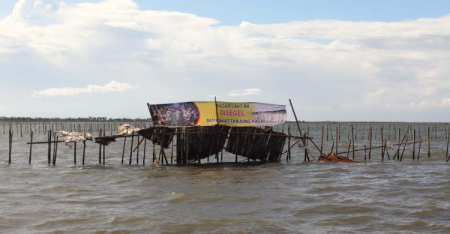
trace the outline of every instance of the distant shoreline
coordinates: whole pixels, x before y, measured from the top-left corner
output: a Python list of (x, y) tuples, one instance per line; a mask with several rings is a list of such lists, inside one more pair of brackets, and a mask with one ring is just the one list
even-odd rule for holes
[[(104, 118), (100, 119), (88, 118), (42, 118), (20, 117), (0, 117), (0, 122), (152, 122), (151, 118), (144, 119), (140, 118)], [(450, 122), (435, 122), (431, 121), (429, 122), (401, 121), (329, 121), (331, 120), (325, 121), (308, 121), (300, 120), (299, 123), (345, 123), (362, 123), (360, 124), (369, 123), (374, 123), (372, 124), (381, 123), (428, 123), (445, 124)], [(293, 120), (289, 121), (285, 122), (289, 124), (293, 124), (296, 122)]]

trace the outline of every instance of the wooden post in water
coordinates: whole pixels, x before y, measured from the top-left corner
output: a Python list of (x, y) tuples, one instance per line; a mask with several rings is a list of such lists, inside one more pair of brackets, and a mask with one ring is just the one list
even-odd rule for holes
[(83, 167), (85, 163), (85, 151), (86, 147), (85, 140), (83, 140), (83, 152), (82, 163)]
[[(398, 132), (397, 138), (398, 142), (398, 146), (396, 154), (397, 158), (398, 161), (400, 158), (399, 156), (400, 152), (400, 132), (401, 134), (400, 130), (401, 131), (399, 127)], [(395, 157), (394, 158), (395, 160)]]
[(324, 127), (322, 124), (321, 139), (320, 152), (321, 156), (323, 153), (323, 147), (324, 133)]
[(54, 145), (55, 144), (54, 150), (53, 165), (54, 166), (56, 166), (57, 150), (58, 148), (58, 143), (59, 137), (55, 135), (56, 137)]
[(29, 160), (29, 165), (31, 165), (32, 152), (33, 138), (33, 131), (31, 131), (30, 134), (30, 145)]
[(328, 134), (329, 123), (327, 123), (326, 126), (326, 131), (327, 139), (326, 139), (328, 142), (329, 138), (329, 132)]
[[(140, 145), (139, 143), (137, 147), (136, 160), (136, 165), (140, 164), (139, 163), (139, 151)], [(138, 135), (137, 138), (137, 142), (140, 143), (140, 135)]]
[(354, 140), (355, 142), (354, 138), (355, 140), (354, 131), (353, 124), (351, 129), (352, 145), (352, 151), (353, 149), (352, 156), (353, 160), (355, 157), (355, 149)]
[(132, 137), (130, 150), (129, 165), (131, 165), (132, 161), (133, 146), (134, 140), (134, 131), (132, 131)]
[(145, 165), (146, 151), (146, 144), (147, 138), (145, 138), (144, 141), (144, 146), (143, 161), (143, 165)]
[(124, 142), (122, 152), (122, 158), (121, 162), (123, 165), (124, 161), (125, 148), (127, 140), (127, 139), (126, 135), (124, 138)]
[(372, 141), (372, 131), (373, 133), (372, 129), (373, 130), (372, 126), (370, 126), (369, 131), (369, 151), (368, 156), (369, 160), (371, 159), (371, 155)]
[(427, 148), (428, 146), (428, 157), (432, 156), (431, 155), (430, 146), (430, 127), (428, 127), (427, 130), (427, 142), (428, 140), (427, 144), (428, 142)]
[(172, 136), (171, 147), (171, 164), (173, 164), (173, 159), (174, 153), (173, 155), (174, 149), (174, 136)]
[(364, 147), (364, 161), (366, 161), (367, 149), (365, 144)]
[(448, 161), (449, 155), (448, 157), (449, 147), (450, 135), (450, 131), (447, 130), (446, 133), (446, 138), (447, 142), (446, 147), (446, 157), (447, 163)]
[(77, 146), (77, 142), (74, 142), (74, 164), (76, 165), (77, 164), (76, 155)]
[[(290, 159), (291, 152), (290, 148), (291, 144), (291, 136), (290, 129), (290, 125), (288, 125), (288, 150), (286, 158), (286, 161), (289, 161)], [(248, 158), (250, 158), (249, 156)]]
[(338, 152), (338, 140), (339, 136), (338, 138), (339, 135), (338, 130), (338, 126), (336, 126), (335, 143), (336, 141), (335, 145), (336, 145), (335, 152), (336, 156)]
[[(99, 146), (99, 157), (98, 161), (99, 159), (99, 164), (101, 164), (102, 149), (102, 145), (100, 143)], [(99, 137), (102, 137), (102, 130), (100, 129), (99, 133)]]
[(418, 148), (417, 161), (419, 161), (420, 155), (421, 145), (422, 141), (421, 138), (419, 144)]
[(52, 140), (51, 136), (52, 132), (51, 134), (51, 130), (48, 130), (48, 165), (52, 164), (51, 163), (51, 138)]
[(8, 165), (12, 164), (11, 163), (12, 147), (13, 141), (13, 132), (10, 128), (9, 135), (9, 150)]
[(381, 127), (380, 130), (380, 136), (381, 144), (382, 148), (381, 146), (382, 161), (384, 161), (385, 152), (384, 139), (383, 132), (384, 134), (383, 127)]
[(347, 156), (346, 155), (347, 159), (349, 157), (350, 149), (352, 141), (350, 138), (348, 145)]
[(414, 128), (413, 133), (413, 143), (412, 156), (413, 162), (415, 159), (415, 147), (416, 135), (416, 131)]

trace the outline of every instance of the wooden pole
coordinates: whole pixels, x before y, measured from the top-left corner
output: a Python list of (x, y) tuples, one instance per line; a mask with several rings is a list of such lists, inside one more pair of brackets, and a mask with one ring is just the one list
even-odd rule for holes
[[(383, 131), (384, 133), (383, 128), (384, 127), (381, 127), (380, 132), (380, 138), (382, 146), (384, 146), (384, 142), (385, 144), (384, 140)], [(384, 161), (385, 151), (385, 147), (382, 147), (381, 150), (382, 157), (382, 161)]]
[(52, 164), (51, 163), (51, 137), (52, 133), (51, 130), (48, 130), (48, 165)]
[(74, 164), (76, 165), (77, 164), (76, 155), (77, 146), (77, 142), (74, 142)]
[[(398, 131), (397, 139), (398, 141), (398, 146), (397, 150), (396, 155), (398, 158), (396, 159), (400, 160), (399, 159), (398, 155), (399, 157), (400, 151), (400, 132), (401, 134), (400, 130), (401, 131), (399, 127), (397, 131)], [(395, 155), (394, 158), (395, 160)]]
[(288, 152), (286, 156), (286, 161), (289, 161), (290, 159), (291, 149), (290, 151), (291, 142), (291, 138), (290, 140), (291, 136), (290, 138), (291, 134), (290, 129), (290, 125), (288, 125), (288, 136), (289, 134), (288, 141)]
[(54, 153), (53, 162), (53, 166), (56, 166), (57, 150), (58, 148), (58, 142), (56, 141), (60, 140), (58, 138), (60, 137), (56, 136), (55, 143), (54, 142), (55, 146)]
[(173, 155), (174, 149), (174, 140), (172, 136), (171, 147), (171, 164), (173, 164), (173, 159), (174, 153)]
[(143, 161), (143, 165), (145, 165), (146, 151), (146, 146), (147, 138), (144, 138), (144, 146)]
[(29, 164), (31, 165), (32, 151), (32, 147), (33, 143), (32, 145), (33, 141), (33, 131), (31, 131), (30, 134), (30, 140), (31, 144), (30, 145), (29, 160)]
[(85, 151), (86, 147), (85, 140), (83, 142), (83, 152), (82, 165), (85, 165)]
[(415, 143), (416, 135), (416, 131), (414, 128), (413, 133), (413, 143), (412, 156), (413, 162), (415, 159)]
[(131, 165), (132, 161), (133, 146), (134, 140), (134, 130), (132, 133), (132, 137), (130, 150), (129, 165)]
[(449, 154), (448, 156), (449, 148), (450, 135), (450, 131), (447, 130), (446, 138), (447, 142), (446, 147), (446, 158), (448, 162)]
[(347, 156), (346, 155), (347, 159), (349, 157), (350, 149), (352, 141), (350, 138), (348, 145)]
[(126, 146), (127, 138), (127, 136), (126, 138), (125, 136), (124, 141), (122, 152), (122, 158), (121, 162), (123, 165), (124, 161), (125, 148)]
[(428, 150), (428, 157), (432, 156), (431, 155), (430, 144), (430, 127), (428, 127), (427, 130), (427, 142), (428, 146), (427, 144)]
[[(99, 164), (101, 164), (102, 158), (101, 160), (102, 152), (102, 146), (103, 145), (99, 144), (99, 157), (98, 161), (99, 159)], [(99, 133), (99, 137), (102, 137), (102, 130), (100, 129)]]
[(419, 144), (418, 148), (417, 161), (419, 161), (420, 155), (421, 145), (422, 141), (421, 138)]
[(9, 152), (8, 165), (12, 164), (11, 163), (12, 148), (13, 140), (13, 132), (10, 128), (9, 135)]
[[(136, 165), (140, 164), (139, 163), (139, 148), (140, 144), (139, 143), (137, 147), (136, 160)], [(140, 139), (140, 135), (138, 135), (137, 137), (137, 141), (138, 143)]]
[(355, 143), (354, 131), (353, 124), (351, 129), (352, 145), (352, 151), (353, 149), (352, 155), (353, 160), (355, 157), (355, 148), (354, 141)]
[(369, 160), (371, 159), (371, 155), (372, 141), (372, 136), (373, 130), (372, 126), (370, 126), (370, 130), (368, 131), (370, 131), (369, 136), (369, 151), (368, 156)]
[(336, 146), (335, 151), (336, 155), (338, 151), (338, 137), (339, 139), (338, 134), (339, 136), (338, 131), (338, 126), (336, 126), (336, 130), (335, 141), (336, 142), (335, 144)]
[(321, 139), (320, 152), (321, 156), (323, 153), (323, 147), (324, 133), (324, 127), (322, 124)]
[(364, 161), (366, 161), (367, 149), (365, 144), (364, 147)]

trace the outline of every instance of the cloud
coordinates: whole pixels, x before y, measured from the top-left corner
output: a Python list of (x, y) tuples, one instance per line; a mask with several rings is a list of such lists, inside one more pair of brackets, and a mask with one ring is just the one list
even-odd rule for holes
[(134, 86), (130, 84), (117, 82), (118, 81), (112, 81), (104, 86), (94, 85), (89, 85), (85, 88), (68, 87), (54, 88), (44, 89), (46, 90), (34, 91), (32, 94), (33, 97), (43, 97), (48, 96), (46, 97), (59, 96), (69, 96), (86, 93), (98, 93), (117, 92), (121, 92), (129, 90), (139, 86)]
[(259, 95), (261, 94), (261, 90), (257, 88), (252, 88), (248, 89), (240, 90), (235, 90), (228, 93), (228, 96), (244, 96)]
[[(10, 15), (0, 20), (0, 69), (8, 81), (1, 84), (0, 93), (8, 93), (15, 104), (8, 104), (8, 110), (22, 102), (20, 98), (32, 92), (33, 96), (59, 96), (85, 93), (104, 92), (106, 86), (54, 88), (36, 91), (25, 89), (21, 84), (30, 82), (30, 77), (34, 77), (41, 83), (50, 83), (57, 87), (70, 82), (69, 78), (65, 80), (59, 77), (76, 77), (81, 84), (98, 84), (113, 77), (128, 77), (124, 84), (138, 84), (144, 88), (135, 91), (144, 97), (151, 89), (154, 103), (172, 102), (171, 94), (176, 92), (176, 99), (181, 101), (205, 98), (208, 94), (232, 90), (227, 96), (247, 96), (265, 93), (258, 96), (260, 102), (284, 103), (294, 94), (307, 101), (308, 106), (303, 109), (305, 119), (323, 119), (331, 113), (335, 116), (358, 118), (359, 111), (348, 112), (344, 107), (370, 110), (384, 116), (401, 116), (405, 109), (417, 112), (409, 116), (420, 116), (420, 108), (446, 109), (450, 92), (450, 68), (447, 63), (450, 59), (450, 15), (434, 18), (427, 18), (394, 22), (358, 22), (334, 20), (317, 20), (270, 24), (258, 24), (243, 21), (240, 26), (223, 26), (215, 19), (182, 12), (141, 10), (133, 0), (122, 0), (88, 1), (77, 4), (56, 3), (44, 0), (19, 0)], [(45, 110), (47, 103), (34, 98), (36, 110)], [(96, 95), (104, 102), (113, 96)], [(82, 103), (92, 109), (97, 106), (93, 103)], [(195, 82), (188, 82), (190, 77), (195, 77)]]
[(450, 106), (450, 98), (444, 98), (441, 102), (442, 105), (445, 106)]

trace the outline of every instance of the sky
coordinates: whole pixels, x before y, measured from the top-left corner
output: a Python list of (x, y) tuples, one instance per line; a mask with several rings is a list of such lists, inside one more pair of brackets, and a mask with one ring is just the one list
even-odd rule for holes
[(57, 117), (73, 117), (104, 116), (112, 118), (149, 118), (146, 104), (215, 100), (237, 102), (253, 101), (288, 105), (288, 120), (294, 120), (289, 107), (289, 98), (293, 103), (299, 120), (314, 121), (447, 121), (450, 113), (450, 1), (391, 0), (365, 1), (347, 0), (283, 1), (229, 0), (225, 1), (197, 0), (190, 1), (176, 0), (157, 1), (107, 0), (102, 1), (80, 0), (29, 0), (11, 1), (0, 1), (0, 116)]

